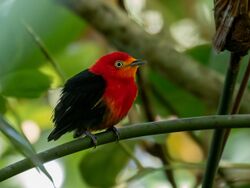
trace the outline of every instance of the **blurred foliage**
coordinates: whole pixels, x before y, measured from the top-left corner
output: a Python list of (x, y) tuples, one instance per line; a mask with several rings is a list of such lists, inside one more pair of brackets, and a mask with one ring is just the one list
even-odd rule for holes
[[(182, 117), (197, 116), (203, 114), (204, 114), (205, 108), (204, 102), (201, 101), (183, 89), (166, 80), (159, 74), (153, 71), (150, 71), (148, 75), (149, 81), (155, 88), (163, 98), (165, 98), (175, 110), (177, 114), (173, 114), (173, 112), (169, 111), (169, 108), (160, 100), (155, 97), (156, 102), (152, 104), (156, 104), (156, 105), (152, 107), (154, 112), (162, 116), (166, 116), (166, 114), (173, 115), (179, 115)], [(191, 108), (189, 107), (193, 105), (191, 104), (196, 104), (196, 108)], [(149, 92), (152, 91), (149, 88)], [(154, 100), (154, 96), (153, 99), (151, 100)]]
[(37, 170), (41, 170), (51, 181), (53, 184), (53, 179), (45, 168), (42, 162), (39, 157), (37, 157), (35, 152), (28, 140), (21, 134), (12, 127), (9, 123), (5, 121), (1, 115), (0, 116), (0, 131), (6, 136), (16, 149), (22, 153), (25, 156), (30, 159), (32, 163), (36, 166), (37, 166)]
[[(1, 25), (0, 36), (0, 112), (12, 125), (16, 135), (10, 135), (10, 139), (23, 139), (16, 142), (21, 144), (26, 138), (22, 136), (22, 131), (37, 150), (44, 150), (58, 144), (63, 143), (72, 139), (72, 134), (66, 135), (57, 142), (47, 144), (48, 132), (52, 130), (51, 115), (59, 95), (59, 90), (62, 84), (55, 70), (41, 52), (34, 40), (27, 32), (24, 27), (23, 22), (27, 23), (41, 39), (60, 67), (68, 78), (93, 64), (97, 58), (106, 53), (114, 50), (105, 40), (102, 36), (81, 19), (51, 0), (36, 1), (28, 0), (0, 0), (0, 21)], [(109, 187), (117, 185), (127, 187), (167, 187), (171, 186), (163, 170), (168, 166), (164, 166), (159, 156), (152, 156), (142, 146), (142, 142), (156, 142), (160, 139), (167, 149), (166, 158), (170, 158), (170, 166), (176, 162), (188, 162), (199, 163), (205, 161), (210, 132), (196, 132), (191, 136), (186, 133), (178, 133), (167, 136), (147, 137), (128, 144), (131, 148), (135, 155), (145, 168), (140, 171), (127, 153), (123, 151), (117, 143), (102, 146), (72, 155), (55, 161), (62, 169), (63, 178), (60, 182), (57, 178), (58, 171), (49, 171), (54, 180), (57, 187)], [(213, 16), (213, 0), (159, 0), (155, 1), (145, 0), (126, 0), (125, 2), (128, 13), (148, 32), (171, 42), (175, 49), (211, 69), (224, 73), (229, 57), (228, 53), (224, 52), (219, 55), (215, 54), (211, 46), (211, 40), (214, 31)], [(182, 88), (165, 79), (157, 72), (144, 67), (142, 71), (145, 78), (146, 86), (152, 112), (159, 119), (166, 119), (174, 117), (188, 117), (215, 113), (215, 109), (211, 108), (207, 102), (197, 98)], [(250, 154), (248, 147), (250, 131), (246, 130), (238, 130), (232, 132), (224, 154), (223, 159), (231, 163), (249, 162)], [(172, 169), (178, 187), (194, 187), (200, 183), (200, 167), (196, 168)], [(0, 166), (4, 167), (22, 157), (1, 135), (0, 140)], [(232, 169), (225, 168), (223, 171), (236, 187), (250, 187), (250, 170)], [(17, 176), (0, 184), (4, 188), (17, 187), (23, 188), (38, 187), (42, 179), (25, 178)], [(135, 121), (139, 122), (146, 121), (142, 114), (141, 107), (143, 102), (139, 97), (137, 101), (136, 110), (139, 115)], [(41, 184), (42, 187), (52, 187), (52, 184)], [(241, 174), (242, 179), (236, 179), (235, 174)], [(244, 68), (247, 57), (242, 63)]]
[[(166, 144), (169, 151), (168, 150), (170, 157), (178, 161), (183, 161), (189, 163), (198, 163), (204, 160), (204, 155), (202, 150), (199, 145), (195, 142), (189, 134), (185, 132), (182, 132), (178, 133), (171, 133), (168, 137), (166, 141)], [(187, 145), (189, 146), (187, 149)]]
[(6, 102), (7, 102), (5, 98), (1, 95), (0, 96), (0, 113), (4, 113), (5, 112), (7, 107), (6, 106)]
[[(85, 181), (91, 186), (96, 187), (101, 187), (106, 188), (114, 186), (117, 182), (116, 181), (117, 177), (124, 167), (125, 167), (129, 160), (129, 156), (127, 154), (118, 143), (113, 143), (108, 145), (99, 147), (93, 151), (90, 152), (82, 158), (79, 168), (82, 176)], [(132, 149), (134, 144), (130, 143)], [(106, 153), (106, 155), (102, 154)]]
[[(28, 98), (39, 97), (40, 93), (48, 89), (50, 85), (50, 82), (47, 76), (44, 74), (35, 69), (26, 69), (24, 70), (20, 70), (7, 73), (2, 76), (0, 81), (1, 87), (0, 91), (2, 95), (12, 97), (16, 97), (18, 98), (23, 97)], [(16, 81), (21, 80), (20, 83)]]

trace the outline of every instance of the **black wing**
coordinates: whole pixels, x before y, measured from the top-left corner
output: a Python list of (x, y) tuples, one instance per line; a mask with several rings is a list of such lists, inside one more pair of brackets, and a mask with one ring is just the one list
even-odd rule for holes
[(106, 106), (101, 102), (101, 98), (103, 94), (106, 85), (105, 81), (102, 76), (96, 75), (87, 70), (84, 70), (71, 78), (67, 81), (62, 91), (60, 99), (54, 111), (53, 121), (55, 124), (55, 128), (48, 137), (48, 141), (53, 140), (57, 140), (61, 136), (67, 132), (72, 131), (76, 129), (83, 130), (96, 126), (101, 123), (104, 114), (106, 110)]

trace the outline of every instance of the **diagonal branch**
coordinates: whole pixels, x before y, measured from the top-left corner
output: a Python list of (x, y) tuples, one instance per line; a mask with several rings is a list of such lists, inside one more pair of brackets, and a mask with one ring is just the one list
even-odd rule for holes
[[(172, 120), (145, 123), (137, 124), (118, 129), (120, 136), (120, 140), (122, 140), (144, 136), (184, 131), (202, 130), (220, 128), (250, 128), (250, 115), (228, 115), (220, 116), (216, 115), (214, 116), (207, 116), (191, 118), (187, 118)], [(38, 156), (44, 163), (53, 160), (93, 147), (93, 143), (88, 137), (84, 137), (55, 147), (39, 153)], [(23, 159), (0, 170), (0, 182), (18, 174), (34, 167), (28, 159)], [(99, 145), (101, 145), (116, 141), (116, 137), (111, 131), (95, 134)]]
[[(218, 102), (220, 94), (220, 90), (223, 86), (223, 81), (222, 76), (214, 71), (207, 68), (173, 49), (168, 42), (157, 36), (150, 35), (144, 31), (141, 27), (132, 21), (124, 12), (108, 3), (103, 1), (93, 0), (56, 0), (86, 21), (102, 34), (104, 35), (108, 42), (120, 50), (128, 52), (137, 57), (147, 59), (150, 67), (155, 69), (168, 79), (202, 99), (215, 108)], [(250, 111), (250, 93), (246, 92), (243, 98), (242, 108), (241, 110), (246, 113)]]
[(52, 66), (60, 78), (63, 83), (66, 79), (65, 80), (65, 75), (61, 68), (60, 68), (58, 64), (52, 56), (50, 52), (48, 50), (46, 46), (43, 42), (41, 38), (39, 36), (33, 29), (32, 27), (25, 22), (23, 22), (23, 24), (25, 28), (32, 38), (39, 48), (42, 53), (48, 61)]

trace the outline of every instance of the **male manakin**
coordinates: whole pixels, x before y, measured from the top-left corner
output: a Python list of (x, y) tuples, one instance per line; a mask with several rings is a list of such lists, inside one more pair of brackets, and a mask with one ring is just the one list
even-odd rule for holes
[(59, 138), (64, 134), (68, 132), (74, 131), (74, 138), (78, 137), (84, 134), (90, 137), (95, 145), (97, 144), (95, 137), (89, 132), (94, 130), (111, 129), (115, 131), (117, 130), (113, 127), (126, 116), (136, 97), (138, 89), (135, 81), (136, 73), (139, 66), (145, 63), (144, 61), (138, 60), (123, 52), (114, 52), (103, 56), (91, 67), (77, 74), (68, 80), (63, 87), (59, 101), (54, 110), (53, 120), (55, 127), (48, 137), (48, 141), (60, 139)]

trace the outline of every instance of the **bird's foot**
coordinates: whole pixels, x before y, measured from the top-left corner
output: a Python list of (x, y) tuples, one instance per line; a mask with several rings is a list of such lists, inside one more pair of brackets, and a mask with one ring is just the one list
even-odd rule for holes
[(113, 126), (109, 128), (108, 127), (107, 131), (111, 131), (115, 134), (117, 143), (120, 139), (120, 134), (117, 128)]
[(97, 144), (97, 139), (95, 135), (94, 135), (90, 132), (86, 130), (85, 132), (84, 130), (84, 134), (91, 139), (92, 142), (95, 148), (96, 148), (96, 147), (98, 143)]

